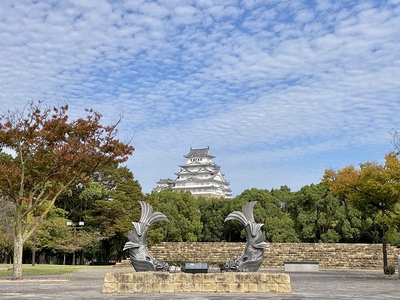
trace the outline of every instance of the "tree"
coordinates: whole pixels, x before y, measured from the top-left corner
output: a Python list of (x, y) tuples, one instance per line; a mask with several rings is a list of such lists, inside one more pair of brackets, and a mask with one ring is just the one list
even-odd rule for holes
[(13, 203), (4, 198), (0, 196), (0, 254), (0, 263), (6, 262), (11, 252), (12, 248), (12, 219), (13, 221), (15, 211)]
[(265, 231), (267, 241), (278, 243), (296, 243), (300, 241), (297, 234), (295, 230), (295, 226), (293, 221), (288, 214), (284, 214), (280, 216), (267, 216), (265, 219), (264, 231)]
[(152, 204), (155, 211), (159, 211), (166, 215), (170, 222), (165, 224), (161, 221), (160, 224), (154, 224), (154, 229), (156, 230), (162, 226), (164, 235), (164, 240), (168, 241), (189, 242), (195, 242), (200, 235), (202, 228), (202, 224), (200, 218), (200, 212), (198, 203), (189, 191), (183, 192), (178, 192), (167, 189), (159, 192), (154, 191), (147, 197), (150, 203), (158, 202), (156, 205)]
[(324, 176), (323, 180), (329, 187), (331, 192), (340, 196), (353, 206), (360, 210), (364, 215), (375, 219), (381, 224), (382, 228), (383, 262), (385, 268), (387, 265), (386, 240), (386, 228), (395, 213), (395, 209), (400, 200), (400, 162), (395, 153), (390, 152), (386, 155), (384, 165), (369, 162), (360, 164), (360, 169), (350, 166), (338, 171), (330, 170), (326, 170)]
[(14, 230), (13, 279), (22, 279), (22, 260), (23, 246), (54, 205), (57, 199), (62, 195), (68, 192), (71, 187), (79, 183), (83, 184), (87, 182), (89, 176), (96, 170), (110, 163), (118, 163), (126, 161), (129, 155), (134, 151), (133, 147), (116, 139), (117, 132), (116, 128), (121, 118), (114, 124), (109, 126), (101, 126), (101, 114), (92, 110), (86, 110), (86, 118), (81, 118), (68, 122), (68, 105), (53, 108), (43, 107), (43, 103), (31, 101), (23, 110), (9, 111), (0, 116), (0, 147), (12, 150), (16, 154), (12, 160), (6, 159), (0, 159), (0, 193), (15, 204)]
[[(260, 203), (254, 207), (254, 216), (256, 220), (260, 220), (264, 224), (263, 229), (264, 230), (268, 241), (277, 242), (299, 242), (294, 228), (294, 224), (286, 210), (286, 203), (289, 202), (292, 196), (290, 190), (285, 186), (283, 186), (279, 189), (273, 189), (270, 191), (263, 189), (257, 189), (253, 188), (249, 190), (246, 190), (233, 200), (234, 204), (236, 210), (244, 204), (253, 201), (257, 201)], [(242, 231), (242, 237), (244, 236), (244, 232)]]
[(224, 222), (225, 218), (232, 212), (230, 208), (231, 200), (224, 198), (214, 198), (210, 199), (204, 198), (199, 198), (198, 200), (201, 217), (201, 221), (203, 225), (201, 234), (199, 240), (203, 242), (212, 242), (229, 241), (229, 228), (230, 222)]
[[(84, 216), (87, 225), (100, 231), (103, 237), (102, 244), (104, 250), (101, 260), (113, 258), (122, 258), (123, 248), (126, 242), (129, 230), (132, 230), (132, 221), (138, 221), (141, 214), (139, 201), (143, 200), (143, 196), (140, 184), (134, 177), (131, 171), (126, 167), (119, 167), (116, 165), (112, 165), (98, 173), (96, 181), (91, 184), (91, 188), (83, 190), (79, 197), (85, 202), (86, 209)], [(99, 186), (103, 190), (99, 196)]]
[(85, 247), (89, 247), (99, 241), (99, 232), (90, 232), (82, 228), (76, 229), (78, 228), (70, 228), (67, 224), (67, 212), (62, 209), (55, 207), (53, 207), (49, 212), (46, 218), (39, 224), (31, 238), (27, 241), (26, 246), (36, 249), (33, 251), (39, 253), (39, 263), (45, 263), (47, 254), (64, 253), (64, 260), (63, 264), (65, 264), (65, 254), (83, 250)]
[(331, 243), (344, 241), (349, 242), (358, 240), (361, 235), (361, 225), (365, 225), (359, 217), (356, 211), (347, 206), (345, 202), (341, 201), (338, 197), (329, 192), (327, 185), (320, 183), (302, 187), (295, 195), (291, 202), (288, 205), (288, 209), (296, 226), (296, 230), (302, 242), (326, 242)]

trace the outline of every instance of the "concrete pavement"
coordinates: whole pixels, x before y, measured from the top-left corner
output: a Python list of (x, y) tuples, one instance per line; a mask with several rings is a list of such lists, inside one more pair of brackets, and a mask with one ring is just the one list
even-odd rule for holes
[[(383, 271), (339, 271), (323, 270), (311, 273), (289, 273), (291, 278), (292, 294), (260, 294), (256, 293), (246, 294), (222, 294), (218, 293), (206, 294), (201, 293), (181, 294), (101, 294), (104, 274), (110, 272), (132, 272), (133, 268), (87, 268), (69, 275), (43, 276), (26, 277), (21, 281), (13, 281), (6, 277), (0, 277), (0, 299), (4, 300), (19, 299), (50, 299), (55, 300), (63, 299), (67, 300), (90, 299), (171, 299), (211, 300), (222, 299), (230, 300), (249, 299), (374, 299), (400, 299), (400, 282), (397, 273), (390, 278), (383, 274)], [(273, 270), (261, 270), (261, 272), (284, 272)]]

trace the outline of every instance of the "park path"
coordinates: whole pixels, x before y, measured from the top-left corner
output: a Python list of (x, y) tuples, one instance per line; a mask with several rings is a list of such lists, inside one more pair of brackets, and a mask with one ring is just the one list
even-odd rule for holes
[[(387, 277), (380, 271), (335, 271), (323, 270), (313, 273), (290, 273), (292, 289), (292, 294), (222, 294), (218, 293), (208, 294), (199, 293), (185, 294), (101, 294), (104, 274), (108, 272), (132, 272), (133, 268), (104, 267), (106, 268), (89, 267), (67, 275), (37, 276), (27, 277), (22, 281), (13, 281), (9, 279), (0, 277), (0, 299), (4, 300), (29, 299), (73, 300), (88, 299), (105, 299), (109, 300), (120, 299), (171, 299), (212, 300), (267, 299), (374, 299), (400, 299), (400, 281), (396, 274), (391, 278)], [(274, 271), (262, 270), (262, 272), (278, 272)]]

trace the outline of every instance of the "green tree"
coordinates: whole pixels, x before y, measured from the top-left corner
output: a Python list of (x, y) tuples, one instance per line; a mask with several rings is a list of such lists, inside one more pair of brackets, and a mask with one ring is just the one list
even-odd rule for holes
[(296, 243), (300, 241), (297, 234), (295, 230), (295, 226), (293, 221), (288, 214), (283, 214), (280, 216), (267, 216), (265, 219), (264, 231), (265, 231), (267, 241), (277, 243)]
[(153, 207), (166, 215), (170, 222), (163, 224), (156, 224), (155, 228), (164, 228), (163, 232), (164, 236), (163, 240), (167, 241), (190, 242), (195, 242), (200, 235), (202, 228), (202, 224), (200, 218), (200, 212), (198, 203), (190, 192), (178, 192), (169, 189), (158, 192), (152, 192), (149, 198), (153, 198), (148, 203), (157, 202), (158, 204)]
[(33, 256), (35, 256), (35, 253), (39, 253), (40, 257), (39, 263), (45, 263), (45, 259), (46, 253), (56, 253), (59, 249), (61, 253), (66, 249), (62, 245), (68, 245), (68, 246), (72, 244), (72, 238), (70, 238), (71, 234), (67, 227), (66, 223), (68, 220), (66, 217), (67, 213), (64, 210), (53, 207), (49, 212), (46, 217), (36, 228), (35, 232), (30, 238), (25, 245), (26, 246), (31, 248), (33, 252)]
[(6, 148), (12, 150), (15, 154), (14, 159), (0, 159), (0, 194), (14, 203), (15, 207), (13, 254), (13, 279), (22, 279), (22, 256), (24, 243), (29, 239), (38, 226), (45, 218), (59, 197), (67, 192), (76, 184), (87, 182), (87, 178), (97, 169), (110, 163), (117, 163), (126, 161), (129, 155), (134, 151), (133, 147), (123, 143), (116, 139), (118, 122), (110, 126), (104, 126), (100, 123), (101, 115), (93, 110), (86, 110), (86, 118), (80, 118), (74, 121), (68, 122), (68, 106), (48, 108), (43, 108), (42, 103), (31, 101), (23, 111), (18, 110), (10, 111), (0, 116), (0, 148)]
[(350, 204), (359, 210), (366, 216), (378, 221), (382, 227), (383, 261), (384, 268), (387, 266), (386, 239), (386, 227), (390, 224), (394, 214), (396, 214), (396, 207), (400, 200), (400, 162), (395, 153), (390, 152), (386, 155), (384, 165), (369, 162), (360, 164), (359, 170), (352, 166), (345, 167), (344, 169), (336, 171), (332, 170), (326, 170), (324, 176), (324, 181), (329, 187), (332, 193), (337, 194)]
[(390, 217), (388, 221), (387, 242), (392, 245), (394, 245), (398, 247), (400, 247), (400, 203), (397, 203), (394, 208), (394, 211), (390, 213)]
[(91, 246), (99, 241), (100, 237), (98, 232), (88, 232), (85, 227), (72, 228), (66, 224), (69, 220), (67, 217), (67, 212), (62, 209), (55, 207), (53, 207), (49, 212), (46, 218), (39, 225), (34, 233), (28, 241), (27, 240), (26, 246), (31, 247), (35, 246), (35, 250), (40, 256), (39, 263), (45, 263), (47, 254), (51, 254), (64, 253), (64, 265), (65, 263), (65, 254), (81, 251), (87, 247)]
[(12, 244), (13, 238), (12, 231), (13, 233), (12, 226), (15, 212), (15, 208), (12, 202), (9, 201), (5, 198), (0, 196), (0, 254), (0, 262), (7, 262), (8, 257), (12, 251)]
[(104, 198), (103, 187), (101, 183), (94, 180), (93, 178), (98, 176), (99, 172), (96, 172), (89, 181), (84, 184), (79, 183), (71, 187), (68, 193), (60, 196), (55, 205), (58, 207), (63, 209), (68, 212), (68, 217), (76, 221), (83, 219), (86, 211), (92, 209), (95, 201)]
[(330, 194), (326, 185), (320, 184), (317, 185), (313, 184), (312, 185), (303, 187), (296, 193), (288, 208), (296, 226), (296, 230), (302, 242), (339, 242), (341, 238), (338, 228), (339, 224), (345, 220), (345, 207), (340, 203), (339, 199)]
[(132, 222), (140, 219), (140, 206), (138, 201), (143, 200), (143, 194), (139, 182), (135, 180), (132, 172), (126, 167), (119, 167), (115, 164), (102, 170), (97, 176), (96, 182), (92, 182), (90, 189), (84, 189), (79, 197), (87, 203), (91, 203), (85, 212), (84, 218), (87, 225), (100, 231), (103, 237), (102, 242), (103, 253), (100, 260), (104, 261), (105, 259), (116, 258), (123, 258), (122, 250), (124, 245), (127, 240), (128, 231), (132, 229)]
[[(246, 203), (252, 201), (257, 201), (260, 203), (254, 207), (254, 217), (259, 222), (264, 224), (263, 230), (264, 230), (268, 241), (277, 242), (297, 242), (298, 238), (295, 231), (294, 224), (286, 210), (286, 203), (289, 202), (292, 196), (289, 188), (284, 186), (279, 189), (274, 189), (270, 191), (263, 189), (256, 189), (254, 188), (243, 192), (233, 200), (235, 209), (240, 211), (242, 206)], [(242, 230), (241, 238), (245, 237), (243, 229)]]
[(205, 242), (213, 242), (228, 241), (230, 240), (229, 231), (229, 223), (224, 222), (225, 219), (231, 211), (231, 200), (224, 198), (211, 199), (203, 198), (199, 198), (198, 200), (201, 217), (201, 222), (203, 225), (201, 234), (198, 240)]

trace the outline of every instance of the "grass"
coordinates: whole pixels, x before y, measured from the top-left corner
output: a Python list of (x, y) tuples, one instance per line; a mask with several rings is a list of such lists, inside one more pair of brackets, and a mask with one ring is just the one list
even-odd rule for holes
[[(42, 275), (53, 275), (70, 274), (76, 271), (86, 268), (104, 268), (108, 266), (96, 266), (74, 265), (76, 266), (70, 265), (58, 265), (36, 264), (34, 267), (30, 264), (23, 264), (23, 276)], [(12, 265), (8, 264), (0, 264), (0, 276), (12, 276), (13, 272)]]

